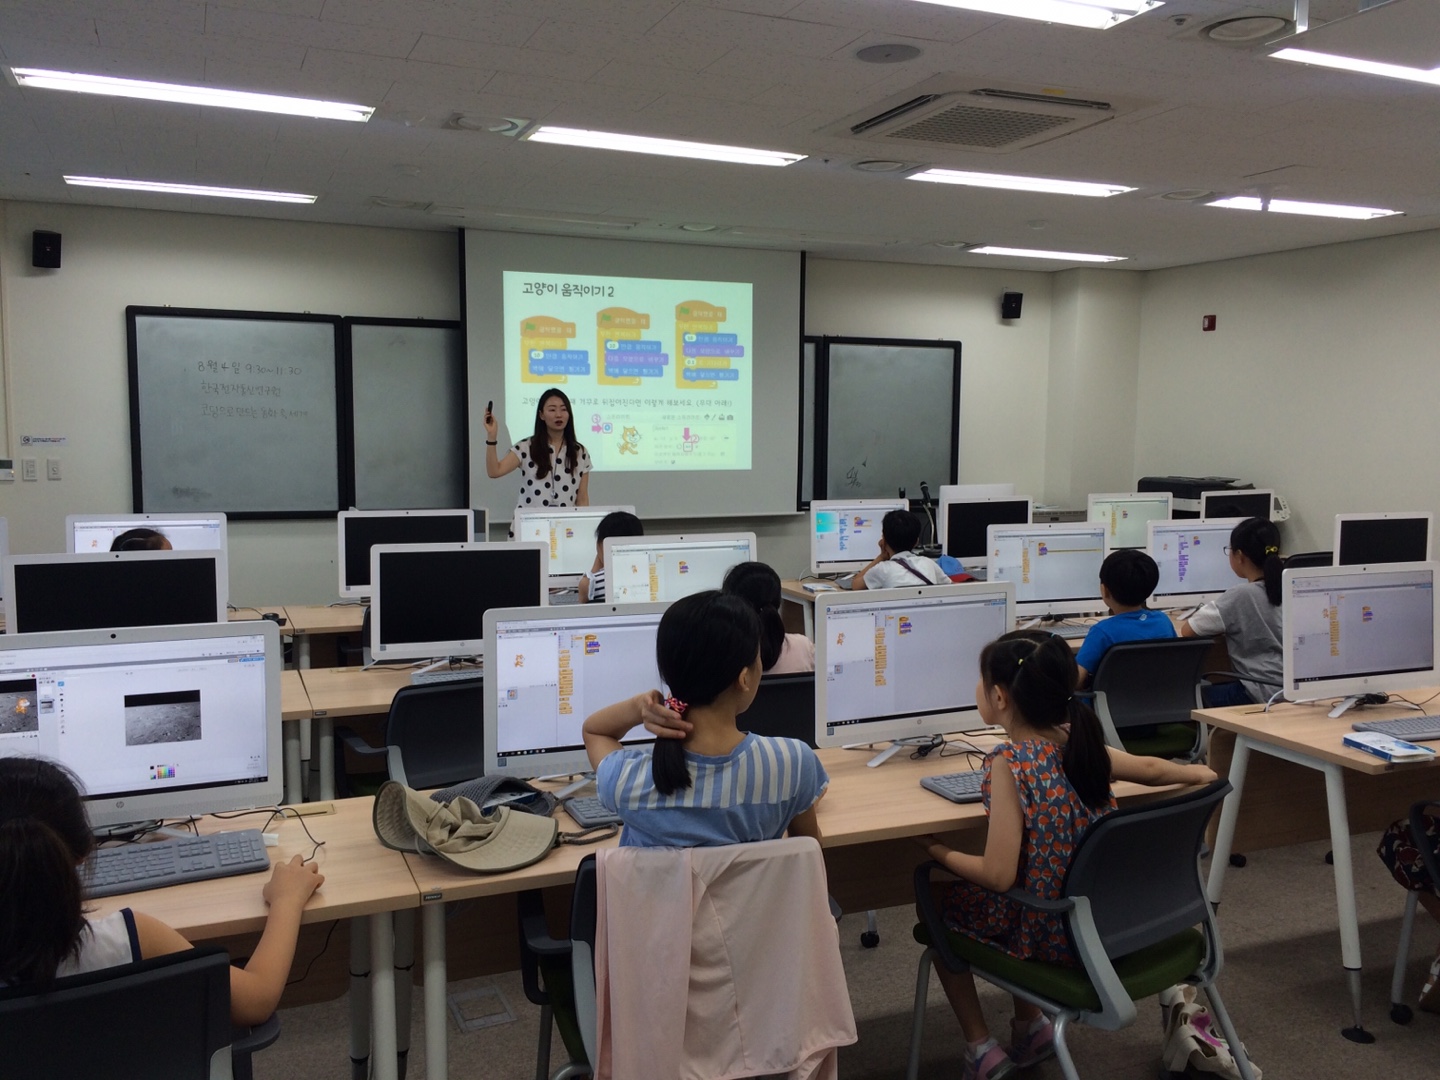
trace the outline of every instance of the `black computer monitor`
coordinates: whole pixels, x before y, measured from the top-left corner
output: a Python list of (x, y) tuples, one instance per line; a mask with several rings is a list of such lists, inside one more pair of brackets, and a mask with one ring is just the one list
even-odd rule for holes
[(985, 567), (987, 557), (987, 530), (992, 525), (1006, 525), (1029, 524), (1032, 519), (1032, 502), (1029, 498), (1009, 497), (941, 499), (941, 542), (945, 553), (961, 561), (968, 569)]
[(740, 730), (765, 736), (797, 739), (815, 747), (815, 672), (762, 675), (756, 695), (749, 708), (736, 719)]
[(371, 552), (375, 577), (371, 609), (371, 654), (375, 660), (422, 659), (450, 656), (478, 656), (484, 654), (483, 617), (490, 608), (513, 608), (545, 605), (547, 589), (548, 545), (532, 542), (378, 545)]
[(343, 511), (337, 517), (339, 564), (339, 591), (341, 596), (356, 598), (370, 595), (371, 571), (370, 548), (380, 544), (417, 544), (473, 541), (475, 522), (473, 513), (470, 509), (440, 510)]
[(10, 632), (23, 633), (222, 622), (227, 619), (227, 569), (223, 551), (138, 551), (85, 554), (20, 555), (9, 558), (5, 566), (7, 627)]
[(1250, 490), (1228, 490), (1204, 492), (1201, 498), (1201, 517), (1205, 519), (1234, 518), (1255, 518), (1272, 519), (1273, 491), (1268, 489)]
[(1432, 514), (1428, 512), (1337, 515), (1334, 541), (1335, 565), (1371, 565), (1384, 563), (1425, 561), (1430, 559)]

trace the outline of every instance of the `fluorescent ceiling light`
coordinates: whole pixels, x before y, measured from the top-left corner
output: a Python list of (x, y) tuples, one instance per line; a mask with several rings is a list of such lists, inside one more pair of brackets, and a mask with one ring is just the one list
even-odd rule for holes
[(982, 254), (1027, 257), (1075, 262), (1095, 262), (1100, 263), (1123, 261), (1129, 257), (1081, 253), (1076, 253), (1005, 247), (987, 246), (972, 248), (971, 254)]
[(1095, 29), (1107, 29), (1162, 5), (1162, 0), (920, 0), (924, 2), (950, 7)]
[(960, 171), (938, 168), (933, 168), (911, 175), (906, 179), (960, 185), (1022, 191), (1097, 197), (1107, 197), (1137, 189), (1120, 185), (1044, 178)]
[[(1319, 203), (1277, 199), (1271, 199), (1268, 204), (1268, 211), (1276, 213), (1302, 215), (1359, 220), (1367, 220), (1397, 215), (1403, 212), (1388, 209)], [(1204, 204), (1210, 206), (1256, 211), (1267, 209), (1259, 197), (1237, 196)]]
[(208, 86), (192, 86), (27, 68), (10, 68), (11, 74), (20, 86), (227, 108), (318, 118), (365, 122), (371, 117), (375, 108), (352, 104), (230, 90)]
[(1273, 58), (1288, 60), (1324, 67), (1436, 85), (1440, 85), (1440, 68), (1424, 69), (1347, 57), (1297, 48), (1286, 48), (1271, 54)]
[(557, 144), (597, 149), (603, 149), (736, 163), (775, 166), (786, 166), (804, 159), (805, 155), (747, 148), (550, 126), (542, 126), (527, 136), (525, 141)]
[(318, 196), (297, 193), (172, 183), (115, 178), (105, 178), (65, 175), (65, 183), (76, 186), (164, 193), (169, 194), (194, 195), (298, 204), (313, 204)]

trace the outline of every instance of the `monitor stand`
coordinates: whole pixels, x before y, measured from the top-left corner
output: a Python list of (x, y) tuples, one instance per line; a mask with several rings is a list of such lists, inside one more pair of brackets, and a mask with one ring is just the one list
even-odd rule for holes
[(92, 828), (92, 833), (97, 843), (116, 840), (134, 841), (149, 833), (159, 830), (164, 822), (158, 819), (149, 819)]
[[(941, 736), (917, 736), (890, 741), (886, 748), (866, 762), (868, 768), (879, 767), (904, 748), (915, 747), (936, 748), (944, 742)], [(884, 744), (868, 743), (847, 744), (844, 749), (859, 749)]]
[(1364, 694), (1348, 696), (1340, 700), (1328, 713), (1329, 718), (1337, 718), (1343, 715), (1352, 708), (1373, 705), (1385, 704), (1389, 699), (1389, 694), (1381, 692), (1373, 692)]
[(477, 673), (483, 673), (483, 660), (477, 656), (453, 656), (439, 658), (417, 669), (413, 674), (422, 675), (446, 669), (462, 669), (474, 668)]

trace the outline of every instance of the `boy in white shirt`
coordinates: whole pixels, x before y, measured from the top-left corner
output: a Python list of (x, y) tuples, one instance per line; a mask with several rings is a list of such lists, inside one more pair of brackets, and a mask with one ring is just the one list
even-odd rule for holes
[(861, 571), (853, 576), (850, 587), (854, 590), (894, 588), (917, 585), (950, 584), (951, 580), (935, 560), (914, 553), (912, 549), (920, 537), (921, 524), (918, 518), (907, 510), (892, 510), (882, 519), (882, 536), (877, 557)]

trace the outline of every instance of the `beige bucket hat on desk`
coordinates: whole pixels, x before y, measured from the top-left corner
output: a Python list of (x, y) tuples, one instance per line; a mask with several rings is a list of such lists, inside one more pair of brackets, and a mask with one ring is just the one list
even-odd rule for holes
[(373, 821), (377, 836), (385, 846), (401, 851), (435, 854), (460, 867), (478, 872), (495, 873), (522, 868), (541, 860), (556, 843), (558, 827), (553, 818), (517, 811), (503, 805), (485, 813), (471, 800), (460, 796), (442, 804), (397, 782), (388, 780), (380, 789), (374, 802)]

